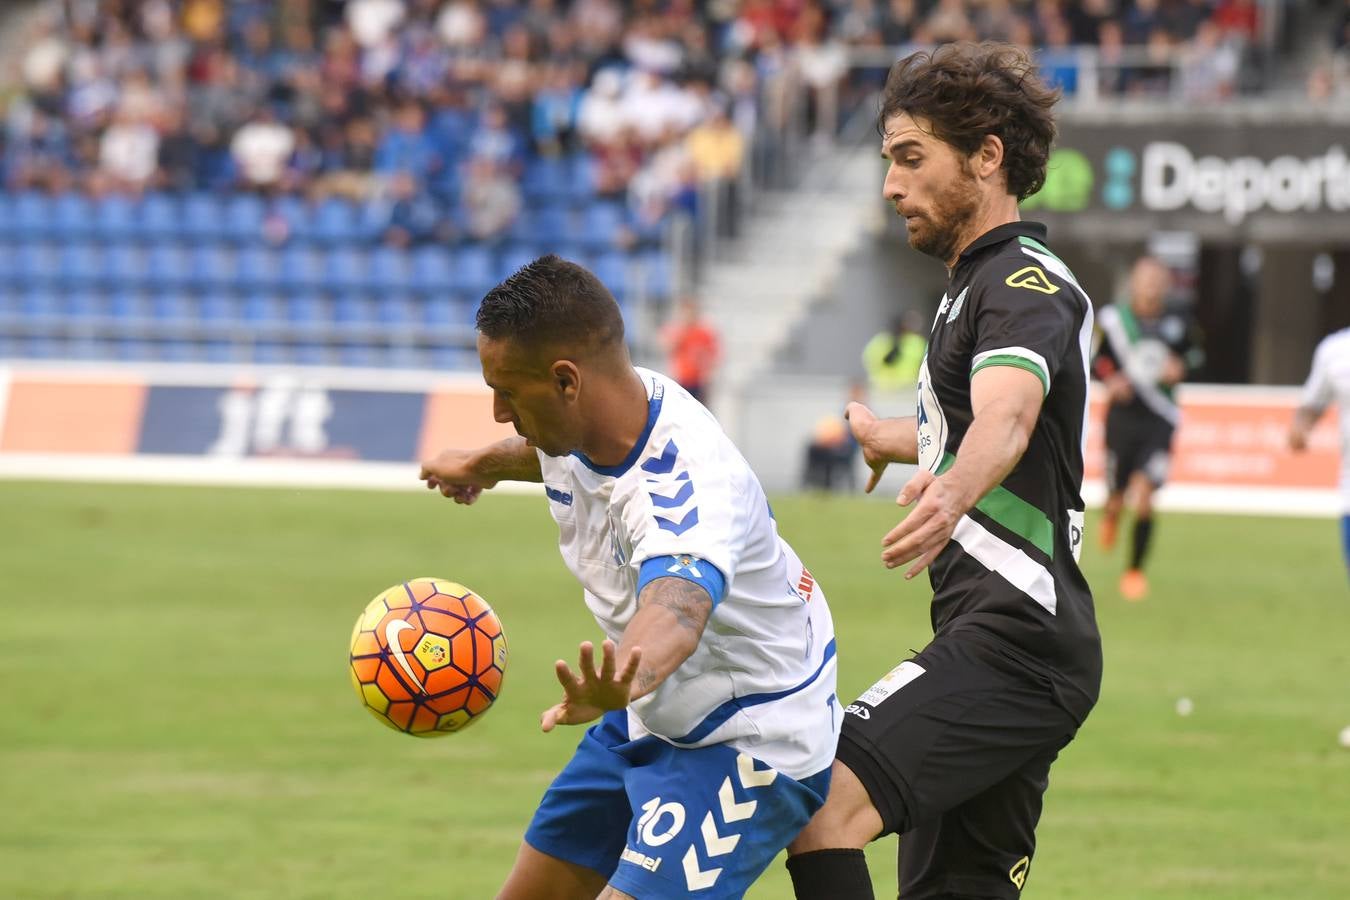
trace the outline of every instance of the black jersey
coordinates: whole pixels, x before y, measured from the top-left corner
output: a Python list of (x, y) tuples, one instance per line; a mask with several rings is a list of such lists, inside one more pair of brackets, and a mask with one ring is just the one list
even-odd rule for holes
[(1175, 429), (1180, 417), (1173, 386), (1162, 381), (1164, 365), (1170, 356), (1178, 356), (1187, 372), (1203, 363), (1203, 354), (1187, 319), (1175, 312), (1148, 318), (1138, 317), (1127, 303), (1114, 303), (1102, 309), (1099, 318), (1101, 337), (1092, 365), (1093, 372), (1103, 379), (1118, 371), (1128, 378), (1134, 391), (1130, 401), (1112, 403), (1113, 409), (1127, 414), (1129, 420), (1143, 424), (1155, 423)]
[(958, 630), (984, 634), (1049, 676), (1061, 704), (1081, 721), (1097, 698), (1101, 673), (1101, 648), (1090, 589), (1076, 563), (1082, 540), (1083, 449), (1093, 317), (1091, 303), (1068, 268), (1046, 247), (1044, 225), (1016, 222), (998, 226), (975, 241), (959, 258), (936, 316), (918, 387), (918, 464), (940, 475), (954, 463), (972, 419), (970, 383), (975, 372), (987, 366), (1016, 366), (1035, 373), (1041, 380), (1046, 397), (1025, 452), (1010, 474), (958, 522), (952, 540), (929, 568), (933, 588), (932, 623), (936, 635)]

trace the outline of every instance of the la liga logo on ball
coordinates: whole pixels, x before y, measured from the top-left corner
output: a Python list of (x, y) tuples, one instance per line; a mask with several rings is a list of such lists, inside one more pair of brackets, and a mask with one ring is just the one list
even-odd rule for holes
[(506, 641), (500, 622), (488, 603), (462, 584), (439, 578), (418, 578), (391, 587), (371, 600), (353, 628), (350, 650), (350, 673), (353, 686), (366, 709), (389, 728), (416, 736), (431, 737), (462, 730), (487, 711), (499, 694), (508, 657)]

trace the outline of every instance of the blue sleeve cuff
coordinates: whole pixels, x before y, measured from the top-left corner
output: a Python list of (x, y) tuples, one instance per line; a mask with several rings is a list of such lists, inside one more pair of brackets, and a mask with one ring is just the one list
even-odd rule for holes
[(659, 578), (668, 577), (677, 577), (691, 582), (705, 589), (711, 597), (714, 609), (724, 599), (726, 591), (726, 582), (723, 574), (716, 566), (702, 559), (685, 555), (677, 556), (668, 555), (646, 559), (641, 565), (637, 589), (639, 596), (648, 583)]

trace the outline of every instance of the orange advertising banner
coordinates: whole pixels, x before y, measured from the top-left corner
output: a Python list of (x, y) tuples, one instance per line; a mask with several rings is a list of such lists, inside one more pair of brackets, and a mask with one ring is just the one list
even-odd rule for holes
[[(1168, 485), (1324, 489), (1337, 486), (1340, 463), (1337, 410), (1331, 408), (1316, 425), (1307, 450), (1297, 454), (1288, 447), (1288, 432), (1301, 394), (1297, 389), (1202, 386), (1186, 386), (1178, 393), (1183, 418), (1174, 440)], [(1085, 472), (1087, 479), (1103, 479), (1105, 455), (1104, 431), (1105, 397), (1099, 392), (1094, 394), (1090, 407)]]

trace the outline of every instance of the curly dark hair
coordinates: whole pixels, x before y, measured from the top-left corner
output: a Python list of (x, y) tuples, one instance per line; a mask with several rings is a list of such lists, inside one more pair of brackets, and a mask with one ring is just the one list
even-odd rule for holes
[(1029, 54), (1014, 45), (996, 42), (959, 42), (912, 54), (894, 64), (887, 78), (877, 122), (878, 132), (884, 134), (885, 121), (901, 112), (930, 122), (932, 134), (967, 156), (977, 151), (986, 135), (997, 135), (1004, 145), (1004, 167), (1009, 190), (1019, 201), (1038, 191), (1044, 184), (1048, 157), (1057, 132), (1051, 110), (1060, 97), (1060, 91), (1044, 85)]
[(485, 295), (476, 314), (476, 329), (489, 339), (511, 338), (528, 347), (565, 346), (573, 351), (622, 345), (624, 340), (624, 325), (620, 309), (612, 295), (599, 279), (584, 267), (551, 254), (539, 258), (524, 266)]

